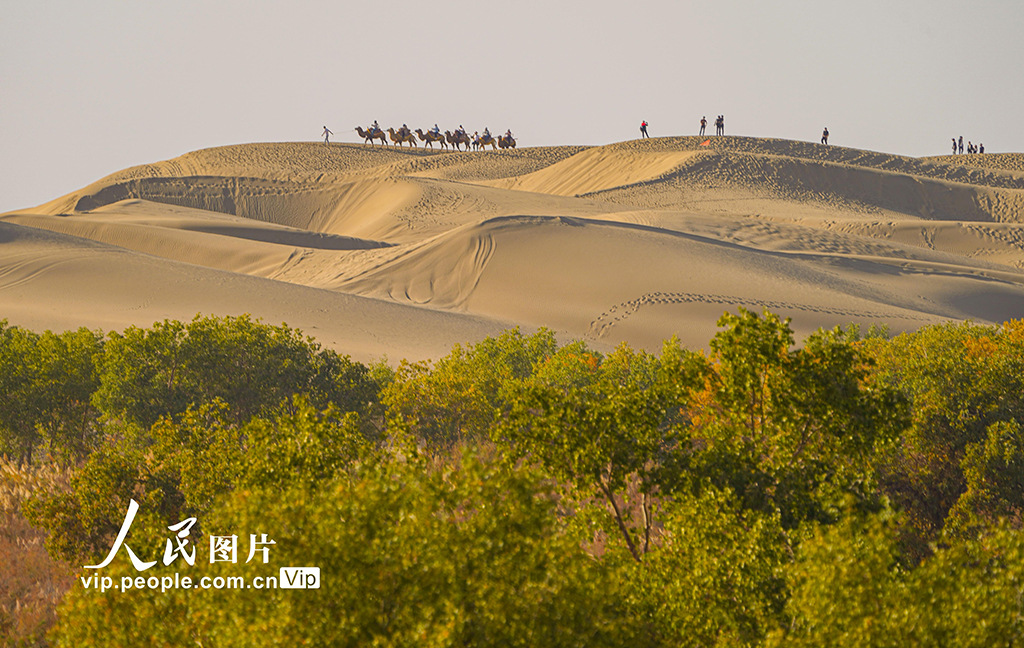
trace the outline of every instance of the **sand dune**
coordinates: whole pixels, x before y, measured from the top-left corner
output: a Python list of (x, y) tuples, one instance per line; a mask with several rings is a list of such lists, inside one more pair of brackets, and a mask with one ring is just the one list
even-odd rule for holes
[(674, 333), (691, 346), (705, 345), (723, 310), (768, 308), (790, 317), (799, 334), (844, 323), (885, 324), (897, 332), (948, 320), (995, 322), (1024, 316), (1024, 154), (912, 158), (779, 139), (679, 137), (626, 142), (600, 147), (561, 147), (460, 153), (337, 144), (257, 144), (196, 151), (172, 160), (127, 169), (44, 205), (0, 216), (0, 317), (35, 329), (91, 326), (111, 330), (171, 317), (249, 312), (271, 322), (287, 322), (360, 359), (438, 357), (453, 343), (471, 341), (513, 325), (549, 328), (606, 349), (623, 341), (652, 350)]
[(248, 313), (274, 324), (285, 323), (315, 337), (320, 343), (342, 350), (360, 360), (438, 357), (447, 353), (452, 344), (496, 334), (512, 323), (454, 313), (422, 309), (330, 291), (325, 291), (177, 262), (80, 238), (8, 223), (0, 223), (0, 313), (9, 323), (39, 330), (61, 330), (85, 327), (104, 330), (120, 330), (131, 325), (147, 326), (166, 318), (190, 321), (196, 314), (237, 315)]

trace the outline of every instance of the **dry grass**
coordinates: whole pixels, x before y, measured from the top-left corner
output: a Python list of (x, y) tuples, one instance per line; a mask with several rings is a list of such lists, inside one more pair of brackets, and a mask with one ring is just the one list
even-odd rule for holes
[(46, 646), (45, 636), (56, 620), (56, 607), (70, 587), (73, 577), (71, 566), (54, 560), (46, 553), (44, 532), (31, 526), (21, 513), (21, 504), (36, 490), (67, 487), (69, 472), (48, 464), (37, 466), (20, 466), (4, 457), (0, 457), (0, 554), (3, 558), (0, 562), (0, 644), (14, 646)]

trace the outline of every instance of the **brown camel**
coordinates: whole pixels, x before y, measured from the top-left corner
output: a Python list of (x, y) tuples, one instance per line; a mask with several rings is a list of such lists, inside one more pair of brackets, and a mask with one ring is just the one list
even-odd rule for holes
[(388, 128), (387, 131), (392, 142), (394, 142), (396, 145), (400, 145), (405, 142), (410, 143), (413, 147), (417, 146), (416, 142), (416, 138), (414, 134), (410, 132), (408, 133), (396, 133), (393, 128)]
[(514, 138), (510, 136), (500, 136), (498, 139), (498, 146), (502, 149), (510, 148), (514, 149), (516, 146), (516, 142)]
[(445, 137), (448, 143), (450, 144), (458, 150), (461, 150), (460, 145), (465, 144), (467, 148), (466, 149), (468, 152), (471, 142), (470, 137), (464, 133), (458, 133), (453, 134), (449, 131), (445, 131)]
[(387, 145), (386, 134), (380, 130), (368, 132), (357, 126), (355, 129), (358, 135), (364, 139), (364, 144), (368, 142), (372, 144), (374, 139), (380, 139), (383, 145)]
[(478, 141), (479, 143), (479, 147), (482, 149), (489, 145), (492, 147), (492, 150), (497, 150), (497, 146), (498, 142), (494, 137), (489, 135), (485, 135), (480, 137)]
[(416, 133), (422, 141), (432, 148), (432, 143), (436, 141), (440, 142), (442, 148), (447, 149), (447, 144), (445, 140), (445, 136), (441, 134), (436, 134), (431, 131), (423, 133), (421, 129), (416, 129)]

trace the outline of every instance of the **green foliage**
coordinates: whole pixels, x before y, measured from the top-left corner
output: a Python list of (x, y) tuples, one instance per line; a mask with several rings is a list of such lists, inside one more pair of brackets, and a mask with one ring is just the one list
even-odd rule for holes
[(152, 427), (154, 464), (174, 471), (180, 480), (179, 489), (189, 515), (201, 515), (209, 511), (216, 497), (236, 488), (284, 489), (299, 486), (310, 489), (371, 456), (373, 448), (361, 429), (359, 414), (352, 412), (344, 414), (332, 406), (320, 413), (303, 399), (296, 396), (294, 407), (271, 420), (255, 418), (240, 426), (233, 424), (223, 403), (218, 403), (185, 413), (179, 422), (163, 421)]
[(466, 348), (456, 345), (450, 354), (436, 363), (434, 367), (425, 362), (412, 363), (402, 362), (390, 384), (384, 389), (381, 397), (387, 408), (388, 419), (393, 424), (408, 424), (413, 433), (428, 443), (442, 447), (465, 440), (485, 438), (491, 426), (507, 404), (503, 389), (504, 385), (531, 375), (539, 363), (556, 352), (556, 343), (552, 332), (542, 329), (532, 336), (525, 336), (516, 328)]
[(55, 334), (48, 331), (40, 335), (15, 327), (7, 327), (6, 321), (0, 321), (0, 448), (0, 454), (9, 454), (24, 462), (31, 462), (37, 447), (43, 445), (52, 457), (65, 463), (70, 463), (88, 454), (98, 443), (97, 413), (90, 404), (90, 397), (99, 384), (94, 360), (102, 351), (102, 337), (86, 329)]
[[(552, 494), (539, 475), (525, 470), (512, 472), (471, 455), (432, 469), (407, 448), (337, 477), (311, 493), (303, 488), (237, 490), (203, 524), (214, 533), (266, 532), (276, 543), (271, 551), (272, 570), (253, 565), (196, 566), (196, 575), (275, 575), (281, 565), (318, 565), (322, 578), (320, 590), (241, 590), (109, 593), (73, 591), (64, 607), (56, 645), (94, 646), (99, 636), (108, 647), (161, 638), (172, 643), (189, 641), (222, 646), (305, 644), (340, 646), (585, 646), (620, 645), (630, 637), (617, 606), (619, 586), (610, 573), (583, 553), (577, 541), (560, 533)], [(103, 621), (123, 614), (131, 618), (116, 628), (103, 628)]]
[(80, 469), (74, 473), (67, 488), (56, 487), (37, 492), (23, 505), (24, 514), (32, 524), (48, 532), (47, 547), (52, 556), (72, 564), (97, 564), (104, 558), (120, 528), (131, 498), (138, 500), (146, 513), (136, 520), (135, 526), (159, 529), (162, 521), (180, 513), (182, 503), (175, 474), (154, 466), (149, 455), (130, 438), (123, 438), (94, 452)]
[(38, 427), (52, 455), (67, 462), (86, 456), (98, 443), (98, 429), (95, 423), (97, 412), (91, 407), (90, 398), (98, 386), (98, 375), (94, 361), (102, 352), (102, 336), (83, 328), (77, 331), (58, 334), (43, 332), (36, 345), (35, 366), (40, 407)]
[(820, 528), (800, 546), (797, 560), (788, 573), (791, 595), (787, 610), (794, 620), (786, 631), (776, 631), (768, 645), (791, 647), (811, 646), (858, 647), (863, 646), (900, 647), (909, 645), (905, 625), (892, 615), (902, 611), (892, 603), (906, 596), (892, 526), (884, 518), (872, 516), (865, 519), (852, 516), (835, 526)]
[[(700, 373), (699, 361), (670, 353), (674, 363), (663, 365), (651, 355), (621, 346), (603, 362), (579, 344), (563, 348), (545, 362), (532, 378), (508, 385), (510, 408), (504, 421), (494, 428), (494, 439), (512, 461), (524, 458), (538, 462), (557, 478), (573, 485), (583, 497), (594, 495), (603, 499), (612, 511), (617, 528), (630, 553), (638, 560), (649, 550), (653, 523), (652, 497), (666, 481), (667, 472), (677, 465), (673, 455), (681, 448), (678, 420), (683, 396), (696, 386)], [(640, 529), (632, 529), (623, 506), (630, 504), (625, 498), (626, 487), (635, 481), (641, 520)]]
[[(89, 331), (40, 335), (0, 325), (0, 449), (23, 460), (48, 454), (79, 465), (70, 480), (43, 486), (22, 505), (26, 516), (46, 533), (51, 554), (81, 565), (101, 562), (133, 498), (143, 506), (127, 542), (148, 560), (158, 557), (174, 523), (195, 515), (194, 543), (212, 534), (266, 532), (276, 540), (273, 570), (260, 573), (255, 565), (196, 565), (197, 575), (277, 575), (279, 566), (320, 565), (325, 583), (321, 591), (218, 591), (101, 593), (76, 587), (63, 605), (60, 645), (247, 645), (253, 642), (337, 645), (688, 645), (699, 646), (1021, 645), (1022, 639), (1024, 452), (1024, 322), (992, 328), (955, 323), (889, 339), (875, 330), (862, 340), (855, 328), (817, 331), (797, 347), (787, 319), (742, 311), (722, 318), (708, 357), (668, 340), (658, 356), (624, 346), (602, 355), (578, 341), (559, 347), (549, 330), (526, 336), (516, 330), (454, 351), (436, 363), (360, 366), (290, 329), (234, 318), (168, 322), (102, 339)], [(108, 573), (135, 575), (121, 554)]]
[(332, 407), (322, 414), (298, 398), (293, 409), (271, 420), (255, 418), (240, 426), (231, 422), (222, 403), (187, 411), (178, 422), (161, 421), (147, 434), (128, 431), (121, 439), (92, 454), (72, 479), (69, 489), (39, 493), (25, 505), (30, 521), (49, 532), (48, 546), (54, 555), (73, 563), (101, 560), (119, 529), (131, 499), (136, 499), (166, 525), (187, 517), (207, 513), (218, 496), (239, 488), (281, 489), (300, 486), (312, 488), (370, 455), (370, 447), (355, 413), (342, 414)]
[(244, 317), (197, 317), (189, 324), (173, 321), (157, 322), (151, 329), (127, 328), (123, 334), (111, 333), (101, 367), (100, 386), (93, 399), (105, 415), (147, 428), (163, 417), (179, 416), (189, 408), (221, 400), (229, 406), (230, 416), (239, 424), (254, 416), (270, 414), (298, 393), (305, 394), (320, 407), (332, 402), (347, 411), (362, 411), (376, 399), (376, 388), (365, 367), (333, 352), (321, 350), (317, 343), (285, 325), (271, 326)]
[(776, 517), (742, 510), (730, 494), (707, 488), (699, 498), (685, 496), (667, 504), (661, 547), (646, 561), (633, 567), (632, 581), (635, 588), (629, 594), (633, 613), (647, 622), (650, 643), (672, 646), (758, 646), (769, 630), (782, 625), (786, 594), (782, 569), (790, 560), (789, 542)]
[(0, 452), (14, 456), (23, 461), (30, 461), (35, 447), (41, 440), (31, 413), (36, 409), (33, 386), (34, 380), (30, 362), (38, 335), (17, 327), (7, 327), (7, 320), (0, 320), (0, 396), (0, 448)]
[[(870, 341), (867, 347), (877, 362), (877, 379), (904, 393), (910, 402), (911, 428), (876, 461), (880, 483), (885, 493), (905, 512), (905, 533), (919, 558), (928, 554), (927, 543), (939, 538), (951, 511), (969, 489), (964, 467), (978, 462), (965, 462), (969, 448), (986, 444), (993, 423), (1024, 423), (1024, 321), (1011, 321), (998, 328), (963, 323), (921, 328), (917, 333), (901, 335), (888, 342)], [(954, 526), (972, 517), (963, 507), (983, 502), (972, 494), (957, 511)]]
[(895, 619), (913, 619), (911, 630), (914, 644), (924, 646), (961, 646), (967, 648), (1009, 648), (1024, 644), (1024, 532), (1006, 527), (999, 527), (977, 540), (960, 542), (938, 552), (910, 575), (907, 588), (909, 601), (889, 600)]
[(713, 368), (705, 395), (698, 400), (697, 428), (693, 433), (700, 449), (695, 455), (693, 465), (696, 475), (722, 488), (734, 489), (748, 508), (770, 512), (780, 510), (784, 527), (793, 528), (808, 520), (830, 521), (836, 517), (838, 504), (851, 492), (869, 500), (870, 463), (875, 447), (896, 436), (905, 424), (902, 402), (894, 392), (869, 380), (869, 362), (850, 334), (838, 328), (810, 335), (803, 348), (792, 350), (793, 336), (787, 322), (768, 312), (762, 317), (741, 308), (738, 316), (726, 314), (718, 323), (725, 328), (711, 340)]
[(1024, 432), (1016, 420), (1006, 422), (997, 422), (988, 427), (986, 441), (969, 445), (966, 450), (962, 465), (966, 483), (966, 490), (951, 511), (947, 523), (947, 527), (952, 533), (975, 535), (986, 528), (994, 526), (1000, 518), (1012, 519), (1019, 529), (1024, 515)]
[[(59, 620), (49, 637), (50, 646), (91, 648), (147, 646), (194, 646), (205, 645), (197, 634), (194, 608), (210, 603), (207, 592), (200, 590), (170, 590), (166, 592), (156, 589), (109, 590), (102, 592), (95, 586), (86, 590), (77, 578), (58, 609)], [(122, 552), (110, 565), (100, 570), (84, 570), (79, 572), (79, 578), (109, 577), (119, 586), (123, 578), (149, 577), (164, 578), (182, 570), (177, 561), (167, 568), (159, 560), (162, 550), (158, 538), (173, 535), (167, 528), (143, 528), (136, 520), (127, 543), (145, 560), (158, 560), (158, 564), (144, 572), (136, 571)], [(253, 619), (252, 627), (253, 637), (259, 637), (258, 623)], [(268, 645), (256, 638), (252, 645)]]
[(1024, 533), (1004, 528), (980, 539), (959, 543), (938, 551), (910, 573), (899, 566), (896, 528), (888, 519), (873, 517), (866, 519), (851, 518), (837, 526), (820, 530), (800, 548), (797, 562), (789, 572), (792, 594), (787, 611), (794, 617), (790, 629), (776, 631), (767, 645), (791, 647), (812, 646), (918, 646), (1011, 647), (1024, 642)]

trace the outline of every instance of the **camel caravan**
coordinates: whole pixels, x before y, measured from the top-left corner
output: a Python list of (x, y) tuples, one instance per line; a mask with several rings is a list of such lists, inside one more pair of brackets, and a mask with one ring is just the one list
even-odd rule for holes
[(396, 131), (394, 128), (383, 129), (375, 122), (367, 129), (358, 126), (354, 129), (364, 142), (372, 144), (378, 139), (384, 145), (388, 145), (388, 138), (395, 145), (400, 146), (407, 143), (412, 147), (417, 147), (417, 138), (432, 149), (434, 142), (438, 142), (443, 150), (448, 150), (449, 145), (456, 150), (461, 150), (464, 144), (466, 152), (472, 147), (474, 151), (490, 146), (493, 150), (515, 148), (516, 142), (510, 130), (495, 138), (486, 127), (482, 135), (476, 132), (471, 136), (461, 126), (453, 132), (449, 131), (442, 133), (437, 125), (432, 129), (425, 132), (420, 129), (412, 130), (405, 124)]

